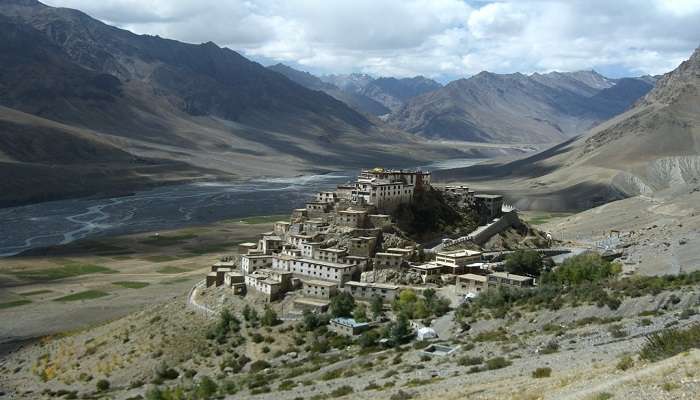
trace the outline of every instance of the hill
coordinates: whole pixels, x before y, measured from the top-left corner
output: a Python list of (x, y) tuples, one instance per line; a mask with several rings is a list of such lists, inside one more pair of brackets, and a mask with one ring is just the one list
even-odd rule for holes
[(530, 157), (502, 164), (481, 165), (476, 168), (446, 171), (438, 174), (442, 179), (478, 182), (483, 186), (509, 188), (506, 192), (525, 197), (518, 205), (522, 208), (557, 209), (584, 209), (615, 199), (642, 194), (649, 195), (668, 190), (684, 190), (700, 183), (700, 48), (676, 69), (659, 79), (654, 89), (641, 99), (628, 111), (596, 127), (583, 136), (575, 138)]
[(643, 80), (637, 79), (618, 81), (610, 80), (592, 71), (580, 71), (569, 73), (534, 74), (529, 76), (522, 74), (498, 74), (482, 72), (470, 78), (453, 81), (441, 89), (413, 98), (391, 116), (389, 123), (398, 128), (432, 138), (488, 142), (551, 143), (562, 141), (586, 130), (626, 109), (653, 87)]

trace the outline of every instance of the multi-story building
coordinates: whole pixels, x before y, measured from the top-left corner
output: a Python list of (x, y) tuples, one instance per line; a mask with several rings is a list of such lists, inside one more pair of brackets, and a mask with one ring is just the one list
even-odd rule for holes
[(469, 264), (481, 261), (482, 253), (478, 251), (468, 250), (457, 250), (455, 251), (446, 251), (437, 253), (435, 263), (439, 265), (444, 266), (447, 272), (456, 275), (464, 273), (465, 267)]
[(310, 259), (296, 259), (291, 261), (289, 272), (300, 275), (316, 279), (331, 281), (341, 286), (352, 279), (354, 273), (358, 267), (354, 265), (336, 263)]
[(479, 224), (484, 225), (496, 218), (498, 218), (502, 215), (503, 201), (503, 196), (499, 195), (481, 194), (474, 195), (474, 204), (479, 217)]
[(534, 284), (534, 278), (530, 277), (507, 273), (508, 272), (492, 272), (488, 277), (488, 286), (505, 286), (523, 288), (532, 287)]
[(306, 297), (322, 299), (329, 299), (335, 295), (338, 291), (338, 287), (337, 283), (327, 281), (310, 279), (302, 279), (302, 295)]
[(273, 255), (241, 255), (241, 270), (245, 276), (254, 272), (259, 269), (271, 266), (273, 258)]
[(379, 297), (385, 302), (391, 302), (398, 294), (399, 290), (399, 286), (395, 285), (379, 283), (374, 283), (351, 281), (345, 283), (344, 288), (349, 293), (356, 299), (369, 301), (374, 297)]
[(336, 218), (335, 220), (337, 225), (354, 228), (359, 228), (364, 227), (367, 219), (367, 212), (363, 210), (356, 210), (349, 209), (345, 210), (336, 212)]
[(347, 249), (341, 248), (318, 248), (314, 253), (312, 258), (318, 260), (331, 262), (336, 263), (342, 263), (343, 258), (347, 255)]
[(486, 290), (488, 286), (488, 279), (486, 275), (480, 275), (468, 273), (469, 274), (460, 275), (456, 277), (455, 290), (456, 295), (474, 294), (478, 294)]
[(376, 246), (376, 238), (368, 236), (361, 236), (363, 237), (354, 238), (350, 239), (348, 253), (355, 256), (370, 257), (374, 254), (374, 250)]
[(284, 271), (266, 269), (262, 269), (245, 276), (245, 284), (248, 289), (254, 290), (264, 295), (269, 302), (280, 297), (285, 292), (291, 288), (291, 273)]
[(386, 252), (379, 252), (375, 254), (374, 261), (374, 269), (396, 269), (400, 268), (404, 261), (403, 255), (394, 253)]

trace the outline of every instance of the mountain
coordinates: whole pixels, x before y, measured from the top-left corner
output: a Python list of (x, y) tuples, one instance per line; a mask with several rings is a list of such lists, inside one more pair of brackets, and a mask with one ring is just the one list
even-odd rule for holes
[[(510, 188), (503, 192), (510, 195), (520, 208), (555, 209), (585, 209), (613, 200), (641, 194), (648, 195), (665, 192), (696, 190), (700, 183), (700, 47), (690, 58), (673, 71), (660, 78), (653, 89), (637, 102), (631, 109), (593, 128), (586, 134), (529, 157), (507, 163), (484, 165), (473, 168), (447, 171), (438, 175), (444, 180), (469, 181), (481, 186)], [(606, 94), (609, 100), (628, 95), (626, 89), (615, 95)]]
[(581, 71), (570, 73), (555, 73), (526, 75), (518, 73), (512, 74), (498, 74), (482, 72), (470, 78), (453, 81), (442, 88), (414, 98), (389, 117), (389, 123), (398, 128), (430, 138), (487, 142), (548, 143), (561, 141), (580, 133), (626, 109), (650, 89), (651, 85), (639, 79), (621, 82), (605, 78), (594, 71)]
[(463, 154), (425, 145), (412, 136), (377, 124), (359, 112), (323, 92), (311, 90), (234, 52), (211, 43), (190, 44), (148, 35), (138, 35), (105, 24), (77, 10), (50, 7), (33, 0), (0, 0), (0, 121), (6, 129), (0, 141), (0, 205), (115, 191), (129, 191), (136, 187), (197, 179), (234, 179), (265, 175), (279, 176), (381, 163), (388, 166), (410, 165), (433, 158)]
[(332, 84), (346, 93), (356, 94), (373, 100), (383, 105), (389, 112), (393, 112), (401, 108), (406, 102), (415, 97), (438, 89), (442, 87), (438, 82), (422, 76), (418, 76), (411, 78), (400, 78), (386, 77), (374, 78), (366, 74), (353, 73), (346, 75), (327, 75), (320, 78), (325, 82)]
[(356, 92), (343, 90), (332, 84), (323, 81), (319, 78), (307, 72), (298, 70), (283, 64), (279, 63), (274, 65), (268, 66), (269, 69), (283, 75), (289, 79), (309, 89), (314, 90), (322, 91), (340, 101), (363, 113), (377, 116), (387, 114), (391, 111), (380, 103), (368, 97)]

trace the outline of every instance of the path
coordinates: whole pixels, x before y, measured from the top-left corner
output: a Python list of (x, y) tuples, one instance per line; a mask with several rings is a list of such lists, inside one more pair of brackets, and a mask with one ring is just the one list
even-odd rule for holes
[(198, 303), (196, 300), (198, 290), (206, 284), (204, 279), (193, 286), (190, 290), (187, 297), (187, 305), (192, 308), (209, 318), (214, 318), (218, 312), (207, 307), (206, 305)]

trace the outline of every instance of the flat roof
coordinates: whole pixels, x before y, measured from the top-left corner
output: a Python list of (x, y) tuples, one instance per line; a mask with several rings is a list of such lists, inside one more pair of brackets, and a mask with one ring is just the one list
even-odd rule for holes
[(258, 255), (244, 254), (246, 255), (241, 255), (241, 257), (252, 258), (258, 259), (263, 258), (271, 258), (274, 256), (270, 255)]
[(325, 301), (317, 299), (302, 297), (303, 298), (298, 298), (294, 300), (294, 303), (304, 304), (308, 305), (317, 306), (327, 306), (329, 303), (329, 301)]
[(360, 210), (344, 210), (342, 211), (338, 211), (338, 213), (342, 213), (357, 214), (366, 214), (367, 212), (368, 211)]
[(456, 251), (451, 251), (439, 252), (436, 254), (437, 256), (450, 257), (464, 257), (480, 255), (483, 253), (479, 251), (469, 250), (454, 250)]
[(375, 217), (390, 218), (390, 215), (384, 214), (372, 214), (368, 215), (371, 217)]
[(383, 289), (397, 290), (400, 286), (396, 285), (387, 284), (379, 283), (359, 282), (357, 281), (350, 281), (343, 284), (345, 285), (361, 287), (371, 287)]
[(440, 269), (444, 268), (444, 266), (435, 264), (427, 263), (429, 264), (415, 265), (411, 266), (411, 268), (421, 269), (425, 270), (436, 269)]
[(415, 251), (413, 249), (401, 248), (390, 248), (386, 250), (388, 251), (386, 252), (394, 252), (407, 253)]
[(279, 236), (275, 235), (268, 235), (270, 236), (265, 236), (264, 235), (263, 240), (278, 241), (282, 241), (282, 240)]
[(458, 275), (457, 277), (458, 279), (473, 280), (482, 282), (486, 282), (487, 281), (487, 277), (486, 275), (468, 274), (464, 274), (462, 275)]
[(287, 221), (277, 221), (273, 223), (278, 224), (282, 224), (291, 225), (291, 223)]
[(531, 277), (523, 276), (509, 273), (505, 272), (494, 272), (488, 276), (493, 276), (501, 278), (505, 278), (518, 281), (524, 281), (533, 280), (533, 278)]
[(328, 252), (337, 253), (346, 252), (347, 250), (348, 249), (330, 248), (322, 248), (318, 250), (320, 251), (324, 251)]
[(351, 268), (355, 267), (355, 265), (351, 265), (331, 262), (319, 260), (300, 258), (301, 259), (297, 259), (294, 261), (304, 262), (312, 264), (327, 266), (342, 269), (347, 268)]
[(240, 243), (239, 246), (247, 247), (251, 247), (252, 246), (257, 247), (257, 243), (250, 242), (246, 242), (244, 243)]
[(335, 282), (327, 281), (312, 279), (305, 279), (301, 278), (302, 283), (311, 285), (320, 286), (333, 287), (339, 285)]
[(475, 198), (494, 199), (503, 198), (503, 196), (502, 195), (488, 194), (477, 194), (476, 193)]
[(386, 252), (379, 252), (375, 253), (375, 256), (387, 256), (400, 257), (403, 255), (399, 254)]

